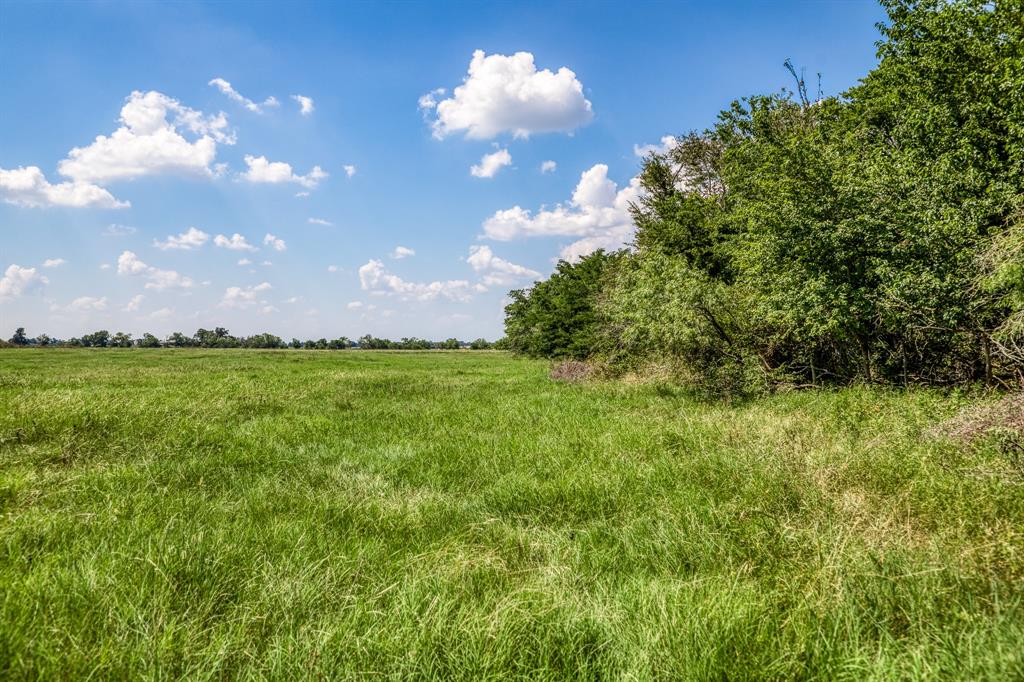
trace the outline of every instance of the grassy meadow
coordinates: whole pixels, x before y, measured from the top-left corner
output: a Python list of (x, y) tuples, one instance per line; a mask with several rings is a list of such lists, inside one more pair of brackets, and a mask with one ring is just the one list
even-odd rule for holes
[(962, 394), (858, 388), (790, 393), (733, 405), (699, 401), (672, 385), (628, 382), (556, 383), (548, 378), (549, 364), (492, 352), (0, 350), (0, 678), (11, 679), (577, 678), (582, 679), (1024, 679), (1024, 494), (1019, 461), (993, 443), (972, 450), (928, 434), (975, 399)]

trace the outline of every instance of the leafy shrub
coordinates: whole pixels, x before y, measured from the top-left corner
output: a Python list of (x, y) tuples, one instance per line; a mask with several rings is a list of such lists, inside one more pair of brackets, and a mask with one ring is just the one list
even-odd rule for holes
[(774, 386), (853, 382), (946, 385), (980, 380), (1005, 382), (1024, 373), (1024, 237), (1009, 219), (1021, 208), (1024, 186), (1024, 6), (980, 0), (885, 0), (889, 21), (882, 28), (878, 66), (843, 96), (810, 100), (804, 80), (787, 64), (797, 81), (796, 93), (752, 96), (733, 103), (710, 128), (680, 136), (672, 148), (648, 157), (638, 178), (642, 192), (631, 210), (637, 229), (632, 250), (610, 256), (601, 253), (574, 265), (561, 263), (552, 278), (516, 293), (506, 312), (506, 330), (512, 350), (544, 357), (608, 356), (618, 367), (636, 367), (666, 359), (679, 362), (691, 382), (708, 389), (735, 393)]
[(604, 274), (621, 256), (599, 250), (574, 263), (559, 261), (555, 272), (547, 280), (537, 283), (530, 289), (512, 291), (509, 295), (512, 301), (506, 308), (504, 347), (516, 352), (536, 357), (567, 358), (581, 359), (592, 355), (597, 349), (599, 327), (595, 309), (597, 296), (601, 288)]

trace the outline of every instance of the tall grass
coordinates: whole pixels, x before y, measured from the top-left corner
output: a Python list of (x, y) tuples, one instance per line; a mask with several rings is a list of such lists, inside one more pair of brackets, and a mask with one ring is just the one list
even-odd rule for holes
[(787, 394), (733, 406), (697, 401), (669, 385), (551, 383), (546, 365), (494, 353), (7, 350), (0, 360), (0, 678), (392, 678), (767, 679), (1024, 678), (1024, 487), (995, 443), (973, 451), (926, 434), (969, 400), (961, 395), (857, 389)]

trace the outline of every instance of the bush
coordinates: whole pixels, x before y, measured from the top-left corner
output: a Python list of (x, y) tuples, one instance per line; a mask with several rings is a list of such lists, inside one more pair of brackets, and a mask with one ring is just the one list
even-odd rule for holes
[(530, 355), (579, 359), (607, 355), (619, 367), (637, 367), (664, 359), (684, 367), (688, 379), (709, 390), (740, 392), (775, 386), (851, 382), (948, 385), (978, 380), (1007, 382), (1024, 374), (1024, 234), (1010, 219), (1024, 204), (1024, 89), (1024, 16), (1018, 2), (885, 0), (890, 22), (882, 27), (878, 66), (843, 96), (811, 101), (803, 80), (787, 61), (797, 92), (754, 96), (734, 102), (709, 129), (684, 134), (668, 151), (648, 157), (639, 176), (641, 191), (631, 210), (637, 229), (632, 251), (609, 256), (598, 253), (573, 265), (560, 263), (554, 275), (527, 291), (515, 291), (505, 314), (510, 348)]
[(595, 308), (604, 273), (620, 258), (620, 254), (607, 254), (601, 249), (574, 263), (559, 261), (555, 272), (547, 280), (536, 283), (531, 289), (511, 291), (509, 295), (512, 301), (506, 308), (504, 345), (516, 352), (537, 357), (582, 359), (592, 355), (597, 349), (599, 328)]

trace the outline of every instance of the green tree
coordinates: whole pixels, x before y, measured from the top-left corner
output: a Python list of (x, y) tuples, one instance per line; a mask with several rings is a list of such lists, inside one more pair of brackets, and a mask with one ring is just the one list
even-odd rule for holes
[(109, 344), (111, 336), (107, 330), (100, 330), (90, 334), (84, 335), (81, 339), (82, 345), (88, 347), (107, 347)]
[(617, 254), (607, 254), (601, 249), (573, 263), (560, 260), (554, 273), (546, 280), (536, 283), (531, 289), (510, 291), (509, 295), (512, 301), (505, 309), (505, 323), (506, 341), (511, 350), (533, 356), (585, 358), (596, 350), (598, 339), (598, 324), (595, 307), (605, 274), (621, 256)]
[(184, 335), (182, 332), (175, 332), (168, 336), (164, 344), (165, 346), (178, 348), (187, 347), (191, 347), (194, 343), (193, 339)]
[(141, 348), (158, 348), (162, 345), (157, 337), (150, 333), (144, 333), (142, 337), (138, 341), (137, 345)]
[(109, 346), (113, 347), (128, 348), (132, 347), (133, 341), (131, 335), (124, 332), (117, 332), (109, 339)]
[(240, 340), (240, 345), (246, 348), (269, 349), (286, 348), (287, 346), (283, 340), (275, 335), (266, 333), (257, 334)]
[[(506, 343), (513, 350), (534, 355), (579, 357), (599, 351), (622, 363), (664, 356), (682, 361), (689, 377), (708, 383), (763, 385), (783, 378), (800, 383), (850, 380), (951, 383), (1016, 371), (1024, 357), (1007, 352), (1020, 317), (1015, 276), (1021, 256), (1009, 219), (1024, 201), (1024, 6), (1020, 2), (885, 0), (889, 20), (882, 28), (878, 66), (843, 96), (812, 100), (802, 79), (788, 61), (785, 65), (797, 79), (796, 92), (750, 97), (733, 103), (709, 129), (684, 135), (666, 152), (648, 156), (639, 177), (642, 192), (631, 209), (637, 228), (633, 250), (589, 286), (574, 290), (565, 267), (529, 290), (512, 292), (506, 315)], [(993, 341), (1003, 351), (1000, 365), (990, 353)]]
[(393, 346), (394, 343), (386, 339), (381, 339), (374, 337), (371, 335), (364, 335), (358, 339), (358, 345), (360, 349), (371, 350), (387, 349)]

